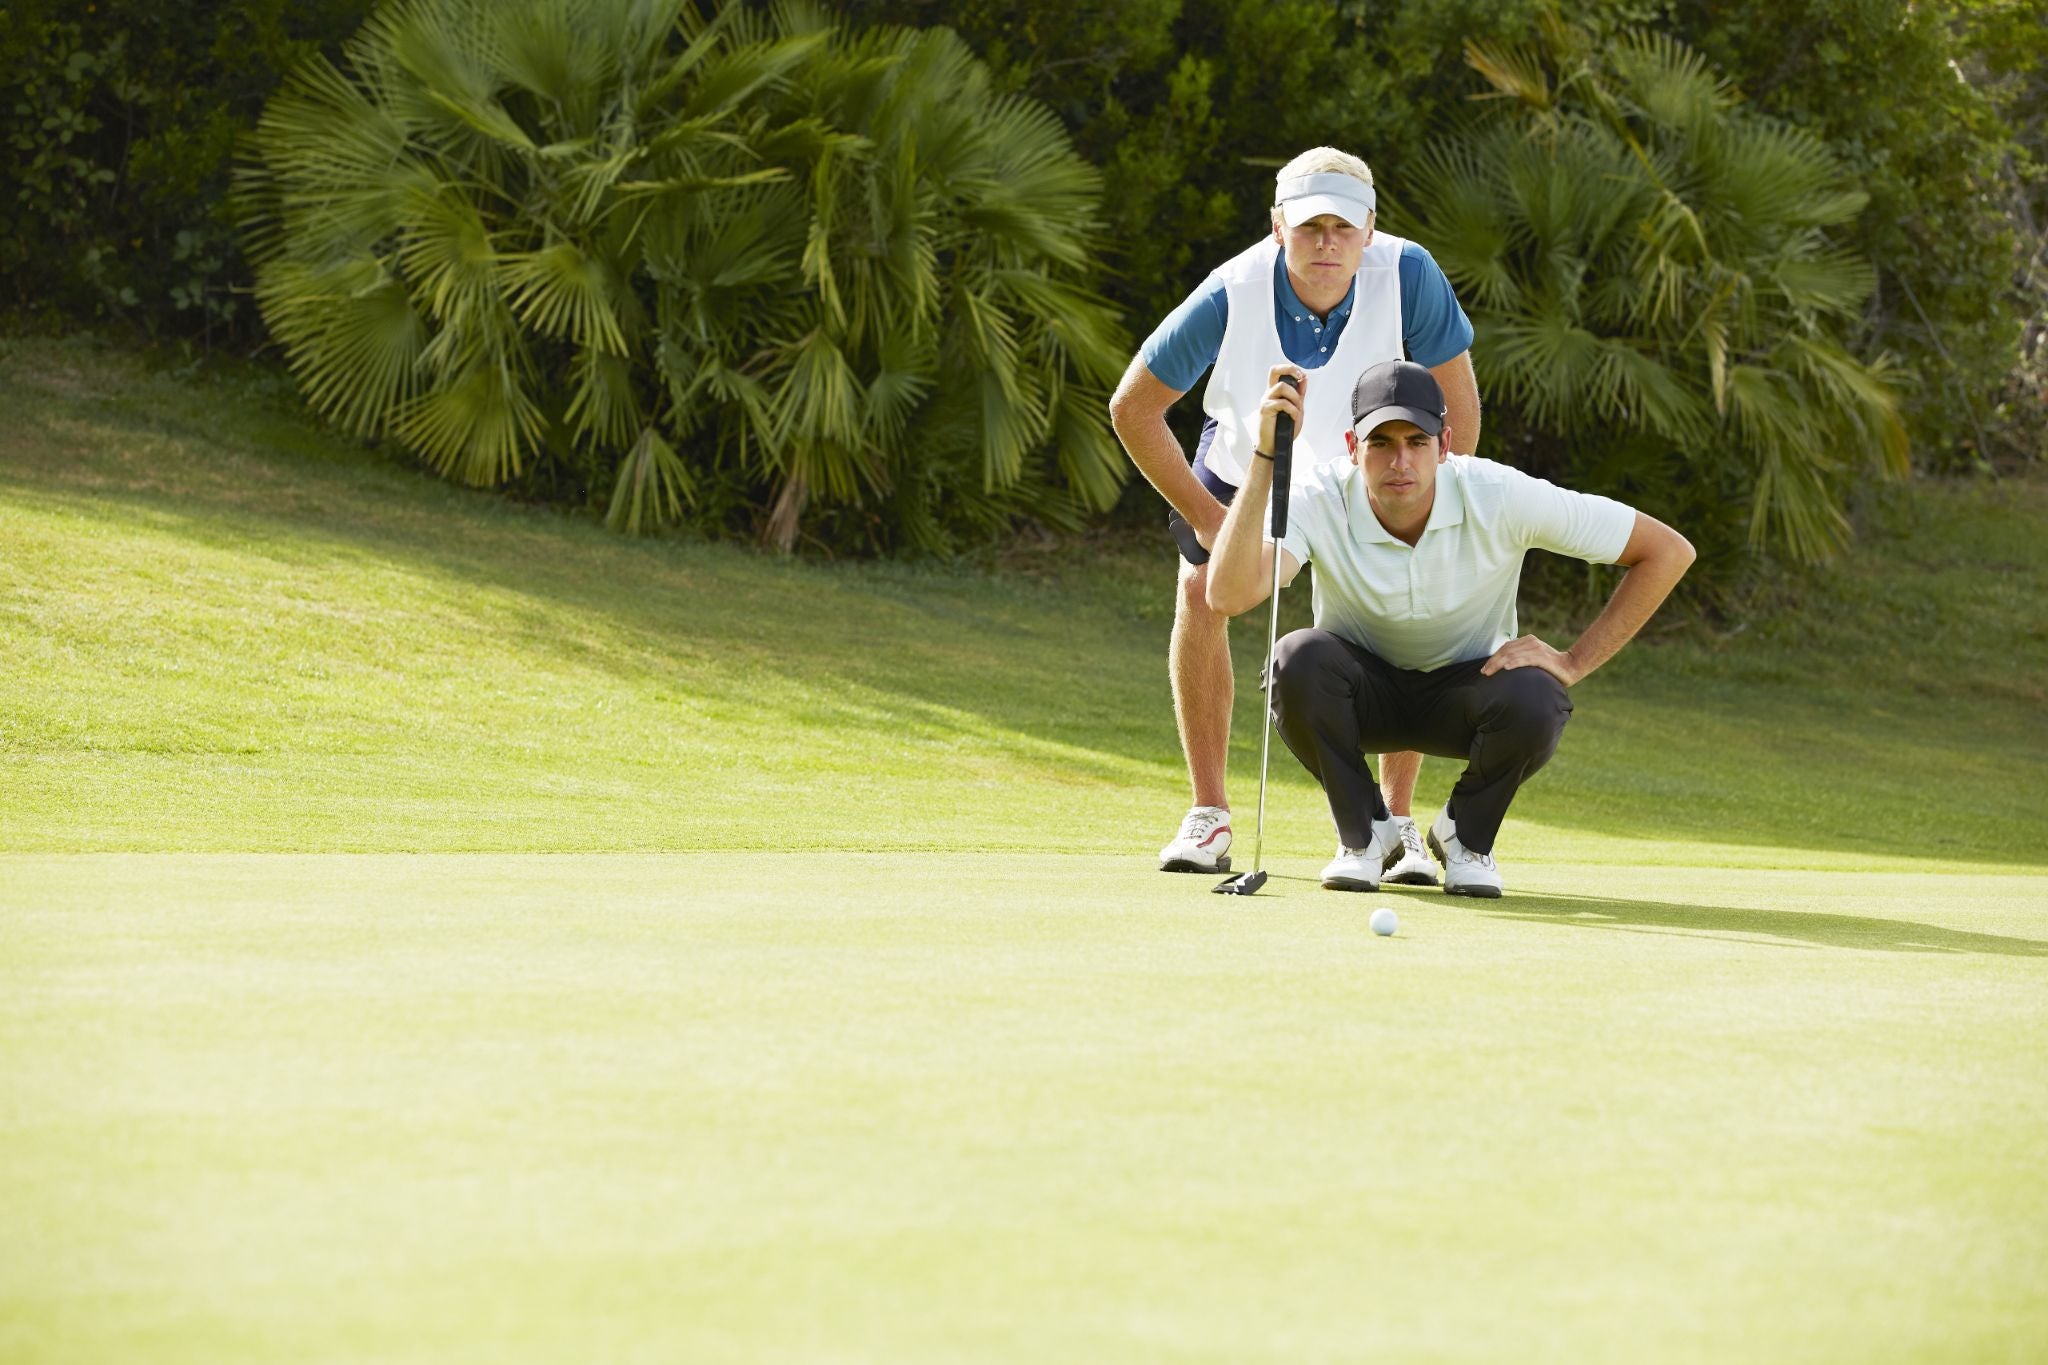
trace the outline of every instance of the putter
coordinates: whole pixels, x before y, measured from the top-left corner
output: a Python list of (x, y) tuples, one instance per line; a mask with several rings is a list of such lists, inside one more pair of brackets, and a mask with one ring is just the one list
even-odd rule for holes
[[(1232, 875), (1212, 889), (1216, 894), (1253, 895), (1265, 884), (1268, 875), (1262, 870), (1263, 828), (1272, 725), (1270, 704), (1280, 585), (1280, 554), (1278, 540), (1286, 534), (1294, 431), (1294, 419), (1282, 413), (1275, 420), (1271, 506), (1271, 532), (1275, 542), (1269, 609), (1268, 651), (1264, 673), (1266, 698), (1262, 738), (1258, 812), (1255, 837), (1253, 870)], [(1299, 381), (1292, 376), (1283, 376), (1283, 381), (1299, 391)]]

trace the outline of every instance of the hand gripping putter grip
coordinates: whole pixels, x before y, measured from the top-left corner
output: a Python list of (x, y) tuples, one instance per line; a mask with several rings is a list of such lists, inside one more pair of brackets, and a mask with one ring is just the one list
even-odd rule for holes
[[(1271, 707), (1274, 650), (1277, 640), (1278, 599), (1280, 588), (1280, 551), (1277, 543), (1287, 530), (1292, 458), (1295, 427), (1292, 417), (1279, 413), (1275, 422), (1270, 527), (1274, 541), (1273, 576), (1269, 597), (1268, 649), (1264, 673), (1267, 715), (1262, 728), (1262, 749), (1253, 871), (1232, 875), (1212, 889), (1219, 894), (1252, 895), (1266, 883), (1267, 875), (1262, 869), (1263, 826), (1266, 803), (1266, 787), (1272, 730)], [(1281, 380), (1299, 391), (1300, 381), (1290, 374)]]

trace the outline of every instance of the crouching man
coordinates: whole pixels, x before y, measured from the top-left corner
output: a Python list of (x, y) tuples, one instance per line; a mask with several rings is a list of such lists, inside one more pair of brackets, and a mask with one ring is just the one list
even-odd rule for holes
[[(1283, 584), (1314, 563), (1314, 627), (1290, 633), (1277, 644), (1268, 698), (1283, 740), (1324, 789), (1341, 842), (1321, 881), (1330, 889), (1377, 891), (1383, 863), (1401, 841), (1365, 755), (1407, 750), (1461, 759), (1467, 764), (1428, 833), (1429, 848), (1444, 865), (1446, 893), (1497, 898), (1504, 886), (1493, 856), (1496, 836), (1515, 793), (1553, 754), (1572, 708), (1568, 689), (1612, 657), (1654, 613), (1695, 558), (1689, 541), (1661, 522), (1608, 498), (1579, 494), (1477, 456), (1449, 455), (1443, 393), (1429, 369), (1393, 360), (1367, 369), (1352, 390), (1348, 458), (1296, 475), (1287, 534), (1277, 547), (1266, 538), (1276, 415), (1302, 419), (1302, 397), (1280, 378), (1328, 384), (1335, 376), (1278, 366), (1261, 406), (1258, 453), (1216, 539), (1206, 588), (1211, 608), (1238, 615), (1266, 601), (1277, 552)], [(1532, 548), (1628, 568), (1607, 605), (1569, 648), (1559, 650), (1517, 629), (1517, 593), (1524, 554)]]

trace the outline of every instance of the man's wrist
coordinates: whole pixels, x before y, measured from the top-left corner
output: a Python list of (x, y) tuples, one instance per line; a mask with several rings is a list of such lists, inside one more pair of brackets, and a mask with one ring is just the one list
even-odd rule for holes
[(1255, 449), (1253, 453), (1256, 458), (1263, 459), (1271, 462), (1275, 460), (1275, 455), (1269, 452)]

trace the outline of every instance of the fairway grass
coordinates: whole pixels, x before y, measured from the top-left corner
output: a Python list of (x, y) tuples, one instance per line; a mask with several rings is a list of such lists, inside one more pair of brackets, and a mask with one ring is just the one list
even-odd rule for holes
[[(2037, 1361), (2048, 1346), (2048, 880), (2037, 874), (1918, 875), (1600, 868), (1598, 878), (1534, 868), (1495, 906), (1428, 893), (1326, 894), (1289, 862), (1254, 902), (1108, 857), (722, 855), (693, 856), (14, 856), (0, 859), (0, 1206), (0, 1357), (13, 1362), (843, 1360)], [(1366, 932), (1366, 912), (1384, 903), (1403, 916), (1392, 940)]]
[[(173, 376), (85, 343), (0, 340), (0, 1362), (1113, 1361), (2036, 1362), (2048, 1349), (2048, 482), (1925, 484), (1872, 497), (1869, 538), (1782, 610), (1634, 646), (1581, 687), (1560, 753), (1520, 798), (1498, 846), (1510, 896), (1488, 905), (1412, 889), (1339, 896), (1313, 883), (1333, 840), (1319, 793), (1276, 749), (1262, 895), (1242, 901), (1151, 868), (1187, 801), (1163, 670), (1172, 568), (1159, 542), (1045, 540), (972, 565), (818, 565), (680, 537), (630, 542), (579, 518), (451, 488), (311, 427), (264, 377)], [(1240, 630), (1232, 772), (1246, 866), (1260, 731), (1252, 630)], [(1419, 802), (1433, 810), (1455, 773), (1430, 761)], [(1391, 940), (1364, 928), (1380, 904), (1403, 918)], [(1561, 643), (1577, 621), (1528, 621)]]

